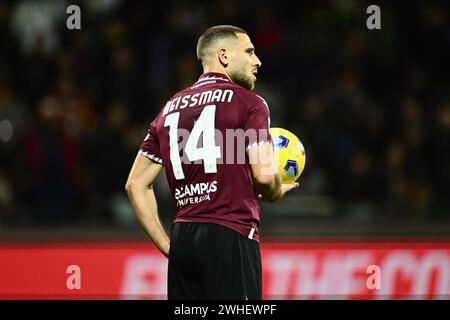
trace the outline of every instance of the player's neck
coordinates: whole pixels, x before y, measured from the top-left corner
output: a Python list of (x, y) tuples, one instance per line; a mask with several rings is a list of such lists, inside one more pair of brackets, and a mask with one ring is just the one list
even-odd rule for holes
[(224, 68), (214, 67), (209, 67), (205, 66), (203, 69), (203, 73), (219, 73), (224, 75), (229, 78), (230, 78)]

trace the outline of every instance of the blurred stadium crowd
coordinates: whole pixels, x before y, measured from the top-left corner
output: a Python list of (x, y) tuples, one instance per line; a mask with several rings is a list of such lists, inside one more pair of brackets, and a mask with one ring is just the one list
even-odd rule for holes
[[(202, 70), (195, 56), (195, 44), (202, 31), (213, 24), (232, 24), (247, 29), (262, 63), (256, 89), (268, 101), (272, 115), (272, 125), (287, 128), (299, 136), (306, 148), (307, 160), (298, 195), (333, 198), (337, 205), (330, 219), (356, 212), (386, 219), (429, 219), (450, 217), (450, 76), (450, 38), (449, 3), (442, 1), (381, 3), (382, 30), (366, 29), (366, 8), (370, 4), (363, 1), (313, 1), (306, 3), (263, 1), (133, 1), (111, 0), (85, 1), (43, 0), (0, 1), (0, 225), (41, 225), (83, 222), (117, 225), (127, 221), (121, 213), (130, 211), (124, 188), (128, 172), (149, 124), (168, 98), (197, 79)], [(66, 6), (77, 3), (81, 9), (81, 30), (67, 30)], [(157, 192), (161, 198), (160, 210), (173, 213), (166, 188), (162, 182)]]

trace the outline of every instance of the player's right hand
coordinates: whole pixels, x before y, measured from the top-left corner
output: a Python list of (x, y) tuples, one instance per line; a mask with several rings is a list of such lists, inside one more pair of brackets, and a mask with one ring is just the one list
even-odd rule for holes
[(170, 242), (169, 242), (166, 247), (162, 250), (163, 255), (167, 258), (169, 258), (170, 248)]

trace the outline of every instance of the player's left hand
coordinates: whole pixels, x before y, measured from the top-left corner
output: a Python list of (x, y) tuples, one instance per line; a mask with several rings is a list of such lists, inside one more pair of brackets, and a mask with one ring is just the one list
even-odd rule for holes
[(289, 191), (291, 190), (299, 187), (299, 183), (298, 182), (295, 182), (287, 184), (282, 184), (281, 187), (281, 194), (282, 194), (281, 198)]
[[(286, 193), (291, 190), (299, 187), (299, 183), (298, 182), (294, 182), (292, 183), (284, 184), (284, 182), (281, 186), (281, 190), (280, 197), (276, 200), (283, 198)], [(266, 199), (265, 200), (261, 194), (258, 194), (258, 199), (260, 199), (264, 201), (268, 201)]]

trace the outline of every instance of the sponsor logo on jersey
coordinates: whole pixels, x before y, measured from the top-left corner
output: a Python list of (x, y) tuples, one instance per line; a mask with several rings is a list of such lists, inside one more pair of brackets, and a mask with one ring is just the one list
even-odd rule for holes
[(178, 206), (183, 206), (189, 204), (196, 204), (207, 200), (211, 200), (209, 194), (217, 192), (217, 181), (213, 181), (211, 182), (191, 184), (186, 185), (179, 188), (175, 188), (175, 197)]

